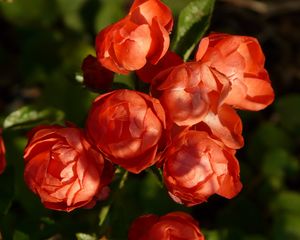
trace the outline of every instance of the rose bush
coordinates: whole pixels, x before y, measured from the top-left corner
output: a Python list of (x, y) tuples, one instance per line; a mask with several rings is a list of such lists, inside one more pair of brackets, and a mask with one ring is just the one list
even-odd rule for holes
[(204, 240), (204, 237), (199, 228), (197, 221), (193, 219), (190, 215), (183, 212), (172, 212), (160, 217), (156, 215), (152, 214), (143, 215), (135, 220), (132, 224), (129, 230), (128, 236), (128, 240), (160, 240), (171, 239), (194, 240)]
[(234, 155), (236, 151), (226, 148), (223, 143), (213, 139), (204, 131), (187, 130), (175, 138), (165, 154), (165, 160), (163, 168), (163, 173), (164, 181), (171, 197), (176, 202), (191, 206), (204, 202), (209, 197), (215, 193), (219, 195), (230, 199), (239, 193), (242, 187), (239, 177), (239, 165), (237, 160)]
[[(213, 6), (215, 1), (192, 1), (180, 12), (172, 49), (180, 52), (181, 56), (170, 50), (170, 34), (173, 27), (172, 11), (159, 0), (134, 0), (126, 16), (98, 33), (95, 42), (96, 57), (89, 55), (82, 61), (83, 83), (87, 89), (102, 93), (91, 104), (84, 129), (79, 129), (70, 123), (65, 127), (57, 125), (42, 125), (30, 131), (24, 154), (25, 164), (24, 178), (30, 189), (38, 195), (46, 208), (68, 212), (78, 208), (91, 208), (98, 200), (107, 198), (110, 190), (108, 186), (116, 172), (111, 199), (102, 205), (99, 213), (88, 213), (86, 218), (94, 222), (93, 217), (99, 217), (99, 234), (88, 235), (82, 231), (88, 231), (85, 227), (77, 231), (76, 238), (120, 239), (113, 222), (127, 222), (120, 218), (123, 205), (128, 209), (122, 215), (132, 214), (136, 203), (140, 205), (137, 209), (146, 212), (153, 206), (145, 206), (151, 201), (160, 203), (160, 199), (153, 200), (155, 195), (159, 196), (165, 189), (151, 186), (156, 180), (160, 185), (164, 183), (171, 198), (176, 202), (190, 207), (205, 202), (213, 193), (230, 199), (238, 194), (242, 187), (239, 174), (240, 168), (235, 154), (244, 144), (242, 133), (243, 125), (236, 108), (244, 110), (261, 110), (273, 101), (274, 93), (264, 64), (265, 59), (261, 48), (256, 38), (215, 33), (201, 40), (194, 60), (186, 62), (181, 58), (188, 59), (197, 41), (207, 28)], [(53, 87), (41, 82), (41, 87), (26, 89), (22, 87), (15, 88), (24, 102), (36, 98), (46, 92), (41, 104), (47, 99), (53, 99), (53, 90), (62, 90), (63, 109), (43, 109), (33, 106), (23, 107), (4, 119), (3, 126), (12, 130), (29, 126), (33, 123), (62, 123), (64, 112), (69, 116), (83, 116), (91, 95), (71, 85), (58, 84)], [(181, 212), (173, 212), (160, 217), (153, 214), (144, 215), (134, 221), (128, 233), (129, 240), (150, 240), (171, 239), (200, 240), (204, 239), (197, 222), (188, 214)], [(64, 238), (60, 231), (64, 226), (64, 219), (44, 217), (43, 213), (36, 218), (37, 229), (54, 224), (61, 229), (49, 237), (46, 232), (31, 238), (40, 239)], [(88, 24), (109, 20), (103, 12), (96, 10), (92, 16), (81, 24), (75, 23), (72, 31), (83, 28), (89, 32), (94, 28)], [(79, 4), (71, 18), (60, 15), (59, 28), (67, 26), (74, 17), (84, 16), (94, 4)], [(60, 81), (60, 77), (53, 72), (50, 66), (44, 74), (42, 65), (37, 69), (29, 69), (27, 78), (42, 79), (49, 75)], [(0, 175), (6, 167), (5, 150), (0, 128)], [(5, 215), (12, 202), (10, 192), (6, 188), (3, 192), (8, 201), (0, 209)], [(23, 235), (23, 223), (14, 228), (12, 239)], [(46, 45), (60, 40), (60, 28)], [(128, 190), (123, 188), (130, 178), (136, 178), (137, 182), (131, 182)], [(147, 172), (138, 177), (130, 175), (127, 171), (137, 174), (150, 167)], [(117, 76), (113, 85), (115, 74), (129, 74), (132, 70), (136, 73), (125, 77)], [(79, 104), (65, 90), (78, 96)], [(81, 44), (71, 44), (68, 49), (80, 48)], [(112, 5), (120, 10), (121, 5), (109, 4), (99, 4), (106, 7)], [(123, 85), (136, 90), (117, 89)], [(24, 207), (24, 214), (30, 212), (32, 208)], [(25, 40), (25, 46), (37, 45)], [(58, 51), (58, 57), (70, 52)], [(139, 191), (146, 185), (151, 190)], [(73, 64), (68, 63), (66, 69), (72, 69)], [(208, 235), (216, 231), (207, 228)], [(72, 99), (72, 103), (65, 102), (64, 99)], [(235, 233), (227, 232), (225, 238)], [(59, 12), (65, 8), (59, 4)], [(199, 31), (193, 37), (196, 26)], [(25, 205), (22, 198), (19, 206)], [(12, 179), (10, 188), (16, 183)], [(74, 105), (76, 113), (72, 112)], [(268, 159), (268, 154), (263, 159)]]
[(126, 74), (130, 71), (141, 69), (148, 61), (155, 64), (164, 56), (168, 49), (170, 41), (169, 34), (173, 25), (173, 20), (171, 10), (159, 0), (135, 0), (127, 16), (113, 24), (100, 31), (96, 39), (96, 51), (98, 60), (104, 66), (114, 72)]
[(6, 160), (5, 155), (6, 151), (4, 143), (2, 136), (2, 128), (0, 128), (0, 174), (2, 174), (5, 169), (6, 165)]
[(56, 210), (67, 211), (68, 212), (80, 207), (92, 207), (97, 199), (107, 196), (107, 185), (112, 179), (114, 170), (112, 165), (87, 141), (83, 131), (75, 127), (65, 127), (54, 125), (52, 126), (40, 126), (30, 131), (28, 142), (24, 152), (25, 166), (24, 177), (27, 184), (30, 189), (39, 196), (45, 207)]
[(133, 173), (138, 173), (155, 163), (158, 159), (156, 156), (159, 150), (163, 148), (160, 143), (165, 127), (165, 114), (163, 109), (158, 100), (140, 92), (128, 90), (117, 90), (100, 96), (93, 102), (93, 103), (87, 119), (86, 130), (88, 135), (93, 142), (105, 155), (108, 159)]
[(224, 103), (228, 104), (240, 109), (257, 111), (262, 109), (271, 104), (274, 99), (274, 94), (268, 74), (268, 73), (264, 67), (265, 58), (259, 43), (256, 38), (245, 36), (239, 36), (220, 33), (214, 33), (202, 39), (199, 45), (196, 55), (196, 60), (209, 66), (224, 75), (228, 80), (230, 84), (230, 90), (224, 100)]

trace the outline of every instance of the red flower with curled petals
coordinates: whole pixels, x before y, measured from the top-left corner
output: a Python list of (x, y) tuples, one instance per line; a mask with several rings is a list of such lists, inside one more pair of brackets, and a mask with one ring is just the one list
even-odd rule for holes
[(216, 113), (210, 110), (205, 117), (202, 122), (201, 122), (192, 128), (199, 131), (203, 130), (209, 132), (210, 132), (212, 137), (223, 142), (225, 146), (229, 148), (236, 149), (242, 148), (244, 144), (244, 140), (242, 134), (242, 122), (239, 116), (235, 110), (231, 107), (227, 105), (223, 105), (218, 108)]
[(274, 94), (268, 74), (264, 67), (265, 58), (259, 43), (256, 38), (245, 36), (239, 36), (216, 33), (203, 38), (199, 45), (196, 55), (196, 60), (208, 65), (224, 75), (230, 81), (230, 90), (223, 102), (240, 109), (257, 111), (266, 108), (274, 99)]
[(204, 237), (199, 228), (198, 222), (194, 219), (188, 214), (183, 212), (172, 212), (160, 217), (156, 215), (152, 214), (143, 215), (136, 219), (132, 224), (129, 230), (128, 237), (129, 240), (154, 240), (171, 239), (194, 240), (204, 240)]
[(199, 204), (207, 200), (211, 195), (216, 194), (230, 199), (238, 194), (242, 187), (239, 178), (239, 165), (237, 160), (234, 155), (235, 151), (228, 149), (220, 142), (213, 139), (205, 132), (201, 131), (187, 130), (175, 138), (170, 146), (169, 146), (165, 155), (165, 160), (163, 168), (163, 173), (164, 181), (171, 197), (177, 202), (189, 206)]
[(136, 0), (133, 4), (128, 15), (116, 23), (106, 28), (99, 33), (96, 39), (96, 49), (97, 57), (101, 64), (112, 71), (119, 73), (126, 74), (130, 71), (141, 69), (148, 61), (155, 64), (162, 58), (167, 51), (170, 41), (169, 36), (173, 23), (173, 21), (170, 9), (158, 0), (148, 0), (142, 1)]
[(6, 151), (4, 143), (2, 136), (2, 128), (0, 128), (0, 174), (2, 174), (5, 169), (6, 165), (6, 160), (5, 155)]
[(101, 200), (103, 194), (107, 196), (107, 184), (111, 181), (114, 171), (112, 164), (104, 159), (99, 151), (95, 150), (86, 139), (82, 130), (74, 127), (64, 127), (55, 125), (53, 126), (40, 126), (32, 130), (29, 134), (29, 139), (24, 153), (25, 165), (24, 178), (29, 188), (38, 195), (46, 208), (68, 212), (80, 207), (89, 207), (93, 206), (99, 197)]
[(210, 109), (216, 110), (226, 90), (228, 81), (221, 75), (217, 72), (211, 69), (207, 65), (194, 62), (189, 62), (173, 67), (169, 68), (157, 75), (152, 82), (151, 91), (152, 96), (158, 98), (165, 109), (168, 122), (174, 123), (180, 126), (190, 126), (201, 122), (205, 117)]
[(83, 61), (81, 68), (83, 72), (83, 76), (84, 80), (83, 82), (86, 87), (96, 92), (105, 90), (106, 91), (110, 89), (113, 81), (114, 75), (115, 74), (106, 68), (105, 68), (98, 62), (97, 58), (92, 56), (93, 55), (88, 55)]
[(173, 67), (179, 65), (183, 63), (183, 60), (176, 54), (172, 52), (168, 51), (160, 61), (156, 64), (147, 63), (142, 69), (136, 71), (137, 74), (140, 79), (145, 82), (151, 84), (152, 81), (155, 77), (157, 75), (161, 72), (171, 67)]
[(152, 165), (158, 160), (156, 157), (158, 150), (161, 148), (160, 143), (163, 132), (165, 128), (165, 113), (159, 101), (145, 94), (136, 91), (126, 90), (117, 90), (110, 93), (102, 95), (94, 101), (88, 117), (86, 126), (87, 134), (97, 147), (106, 155), (108, 159), (133, 173), (138, 173)]
[(173, 19), (171, 10), (164, 4), (159, 0), (135, 0), (130, 9), (129, 14), (133, 20), (137, 23), (141, 24), (148, 23), (150, 26), (154, 18), (157, 18), (157, 22), (167, 30), (167, 32), (171, 32), (173, 25)]

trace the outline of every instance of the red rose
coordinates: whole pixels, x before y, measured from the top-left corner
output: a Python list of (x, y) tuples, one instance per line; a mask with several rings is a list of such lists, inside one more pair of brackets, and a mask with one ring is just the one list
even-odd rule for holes
[(54, 125), (56, 126), (41, 126), (34, 129), (29, 133), (29, 140), (24, 152), (25, 166), (25, 171), (24, 173), (25, 181), (31, 190), (39, 196), (45, 207), (56, 210), (68, 211), (68, 212), (80, 207), (93, 205), (103, 190), (103, 194), (107, 194), (105, 186), (111, 181), (113, 174), (113, 168), (111, 164), (103, 158), (101, 154), (97, 151), (88, 143), (82, 130), (74, 127), (65, 127)]
[(208, 197), (215, 193), (227, 198), (231, 198), (238, 194), (242, 187), (239, 178), (239, 165), (237, 160), (234, 155), (235, 151), (225, 148), (223, 144), (213, 139), (205, 132), (189, 130), (184, 132), (175, 138), (165, 154), (165, 159), (163, 171), (164, 180), (170, 195), (176, 202), (184, 204), (188, 206), (192, 206), (206, 201)]
[(2, 128), (0, 128), (0, 174), (2, 174), (5, 169), (6, 165), (6, 161), (5, 154), (6, 152), (4, 142), (2, 136)]
[(157, 161), (156, 155), (159, 147), (159, 143), (165, 126), (165, 116), (164, 111), (158, 100), (139, 92), (128, 90), (115, 90), (117, 91), (102, 95), (95, 100), (90, 111), (87, 122), (87, 134), (98, 148), (113, 162), (123, 167), (129, 171), (134, 173), (138, 173), (152, 165)]
[(226, 89), (228, 80), (224, 79), (224, 83), (222, 76), (206, 65), (195, 62), (189, 62), (168, 69), (157, 75), (152, 82), (151, 93), (153, 96), (159, 99), (166, 112), (167, 119), (175, 123), (180, 126), (190, 126), (198, 123), (202, 121), (210, 109), (214, 109), (215, 111)]
[(274, 99), (274, 94), (268, 74), (264, 67), (265, 58), (258, 41), (253, 37), (229, 35), (225, 34), (215, 33), (201, 40), (196, 56), (196, 60), (206, 64), (212, 68), (225, 75), (230, 83), (230, 90), (223, 103), (225, 103), (241, 109), (258, 111), (271, 104)]
[(81, 68), (83, 72), (83, 76), (84, 80), (83, 82), (86, 87), (94, 91), (104, 90), (106, 91), (110, 89), (113, 81), (114, 75), (114, 73), (109, 70), (105, 68), (98, 62), (97, 58), (92, 56), (93, 55), (88, 55), (83, 61)]
[(238, 149), (244, 146), (244, 140), (242, 134), (242, 122), (239, 116), (235, 110), (231, 107), (227, 105), (223, 105), (218, 108), (217, 114), (210, 110), (203, 120), (203, 122), (201, 122), (194, 127), (194, 129), (199, 130), (203, 130), (211, 133), (211, 136), (223, 142), (225, 146), (234, 149)]
[(141, 69), (148, 61), (155, 64), (163, 57), (169, 47), (169, 32), (171, 31), (173, 23), (172, 15), (170, 9), (158, 0), (136, 0), (133, 4), (128, 15), (126, 17), (102, 30), (98, 35), (96, 39), (96, 51), (98, 60), (100, 61), (102, 65), (114, 72), (126, 74), (130, 71)]
[(204, 237), (199, 228), (197, 221), (193, 219), (190, 215), (183, 212), (174, 212), (165, 215), (161, 217), (153, 214), (144, 215), (138, 218), (134, 221), (129, 229), (128, 240), (163, 240), (170, 239), (193, 240), (204, 240)]
[(147, 63), (143, 68), (137, 71), (136, 72), (138, 76), (140, 79), (141, 80), (147, 83), (151, 83), (155, 76), (161, 72), (171, 67), (173, 67), (179, 65), (183, 63), (183, 60), (176, 54), (170, 51), (168, 51), (160, 61), (156, 64)]

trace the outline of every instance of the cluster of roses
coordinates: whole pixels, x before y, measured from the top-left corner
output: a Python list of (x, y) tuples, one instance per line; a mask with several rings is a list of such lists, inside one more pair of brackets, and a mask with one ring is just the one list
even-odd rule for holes
[[(201, 40), (194, 61), (185, 62), (176, 54), (168, 50), (170, 41), (169, 35), (174, 24), (170, 9), (158, 0), (135, 0), (127, 16), (116, 23), (109, 26), (99, 33), (96, 40), (96, 58), (89, 56), (84, 60), (82, 67), (84, 74), (85, 84), (93, 88), (109, 89), (114, 73), (125, 74), (135, 70), (140, 80), (150, 84), (150, 95), (138, 91), (121, 89), (100, 95), (92, 104), (84, 131), (69, 123), (67, 127), (57, 126), (40, 126), (29, 132), (29, 141), (24, 153), (25, 163), (25, 180), (32, 191), (39, 195), (44, 205), (50, 209), (69, 211), (81, 207), (92, 207), (97, 200), (107, 197), (109, 190), (107, 186), (113, 179), (115, 163), (130, 172), (136, 174), (154, 165), (163, 170), (163, 179), (170, 195), (174, 201), (190, 206), (204, 202), (212, 193), (228, 198), (234, 197), (242, 188), (239, 178), (239, 164), (235, 156), (236, 150), (243, 146), (242, 123), (235, 109), (252, 110), (256, 111), (264, 108), (273, 101), (274, 95), (267, 72), (264, 68), (264, 56), (257, 40), (251, 37), (215, 33)], [(160, 217), (151, 214), (141, 217), (134, 222), (129, 233), (129, 239), (167, 239), (170, 234), (186, 239), (204, 239), (196, 223), (189, 215), (177, 212)]]

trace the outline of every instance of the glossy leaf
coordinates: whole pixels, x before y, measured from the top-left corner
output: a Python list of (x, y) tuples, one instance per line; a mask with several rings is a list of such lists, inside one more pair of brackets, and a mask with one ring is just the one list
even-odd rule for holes
[(175, 41), (173, 45), (173, 49), (185, 59), (183, 60), (187, 60), (199, 41), (203, 36), (209, 27), (210, 21), (214, 7), (215, 0), (194, 0), (189, 3), (179, 14), (178, 25), (176, 31)]
[(76, 234), (77, 240), (97, 240), (97, 238), (95, 236), (83, 233), (78, 233)]
[(47, 108), (42, 108), (34, 106), (25, 106), (13, 112), (5, 118), (3, 125), (4, 128), (27, 128), (40, 124), (52, 124), (61, 122), (64, 118), (64, 113), (60, 110), (51, 107)]

